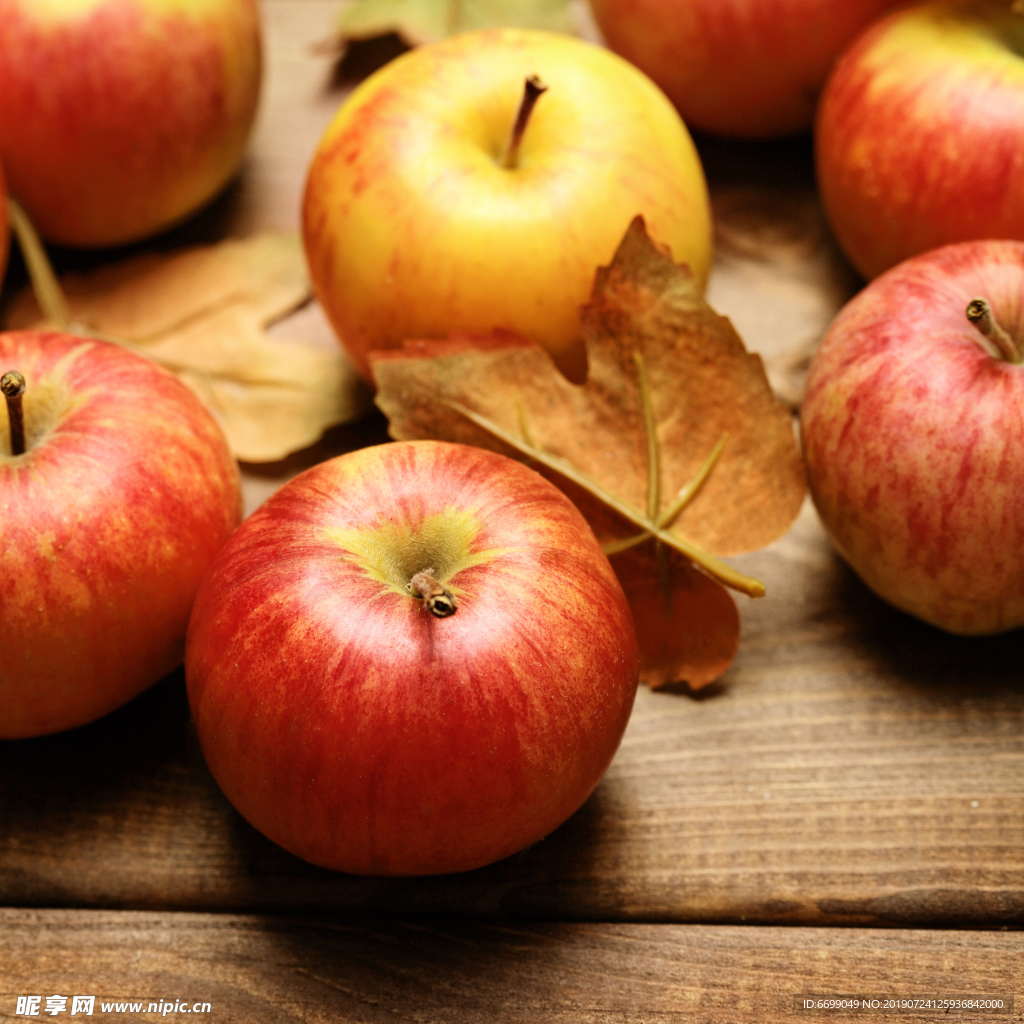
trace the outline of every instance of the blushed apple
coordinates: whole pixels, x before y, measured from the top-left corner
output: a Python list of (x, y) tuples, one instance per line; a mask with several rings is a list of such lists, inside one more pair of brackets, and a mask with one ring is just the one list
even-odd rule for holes
[(215, 562), (198, 595), (187, 638), (186, 677), (193, 717), (210, 770), (232, 803), (255, 828), (296, 855), (322, 866), (367, 875), (418, 875), (468, 870), (509, 855), (546, 836), (577, 809), (595, 788), (620, 742), (636, 694), (638, 657), (632, 614), (615, 575), (584, 518), (561, 492), (532, 469), (482, 448), (419, 440), (371, 447), (314, 466), (282, 488), (243, 524)]
[(256, 110), (260, 78), (260, 22), (256, 0), (0, 0), (0, 153), (12, 194), (20, 201), (41, 233), (53, 242), (79, 246), (105, 246), (134, 240), (154, 233), (182, 219), (213, 197), (238, 169)]
[(3, 172), (2, 165), (0, 165), (0, 285), (3, 281), (9, 256), (10, 236), (8, 221), (6, 183)]
[(1012, 12), (1010, 0), (945, 0), (918, 5), (891, 15), (869, 28), (840, 59), (823, 93), (816, 126), (816, 154), (818, 181), (826, 213), (844, 252), (867, 279), (909, 257), (955, 241), (988, 238), (1024, 238), (1024, 13)]
[(838, 54), (862, 27), (898, 0), (590, 0), (596, 20), (609, 46), (645, 72), (667, 93), (691, 128), (725, 136), (762, 138), (794, 134), (811, 128), (818, 95)]
[(213, 557), (241, 518), (239, 475), (219, 427), (197, 398), (177, 379), (144, 358), (112, 344), (52, 333), (0, 332), (0, 602), (0, 739), (20, 738), (51, 733), (87, 723), (118, 707), (181, 663), (186, 628), (196, 590)]
[[(712, 247), (709, 205), (702, 167), (686, 128), (666, 98), (648, 78), (609, 51), (564, 35), (515, 30), (469, 33), (409, 52), (371, 76), (347, 100), (323, 137), (307, 178), (303, 215), (305, 245), (315, 290), (347, 352), (368, 378), (367, 351), (399, 346), (407, 338), (444, 337), (452, 330), (509, 329), (544, 344), (563, 369), (578, 380), (586, 369), (577, 308), (588, 299), (596, 267), (608, 264), (634, 216), (643, 213), (650, 233), (690, 267), (702, 287), (708, 274)], [(540, 76), (540, 94), (515, 147), (509, 146), (528, 77)]]
[(867, 585), (892, 604), (948, 631), (966, 634), (994, 633), (1024, 625), (1024, 326), (1024, 241), (978, 241), (948, 246), (908, 260), (877, 278), (845, 307), (826, 334), (812, 362), (800, 420), (811, 491), (823, 523), (842, 554)]

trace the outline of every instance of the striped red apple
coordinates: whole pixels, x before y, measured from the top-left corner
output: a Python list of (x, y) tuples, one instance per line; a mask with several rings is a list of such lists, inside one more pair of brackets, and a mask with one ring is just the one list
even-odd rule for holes
[(635, 696), (639, 660), (632, 616), (618, 580), (585, 520), (561, 491), (523, 464), (475, 447), (429, 441), (383, 444), (319, 464), (287, 484), (246, 521), (218, 557), (200, 592), (187, 636), (186, 676), (193, 717), (210, 770), (236, 808), (270, 839), (315, 864), (367, 875), (416, 875), (468, 870), (507, 856), (544, 837), (574, 812), (595, 788), (620, 742)]
[(1024, 238), (1024, 6), (1007, 0), (934, 0), (896, 12), (872, 26), (841, 57), (823, 93), (814, 134), (818, 180), (825, 211), (844, 251), (863, 276), (870, 278), (907, 258), (953, 242), (989, 238)]
[(805, 131), (811, 126), (818, 97), (836, 56), (865, 25), (899, 0), (591, 0), (595, 18), (609, 46), (648, 74), (667, 93), (691, 128), (719, 135), (754, 138), (783, 136)]
[(218, 425), (190, 390), (152, 362), (113, 344), (52, 333), (0, 332), (0, 569), (0, 739), (21, 738), (59, 731), (90, 722), (129, 700), (181, 663), (187, 623), (198, 586), (213, 557), (241, 518), (239, 474)]
[(127, 242), (156, 232), (186, 217), (212, 197), (238, 169), (256, 109), (260, 78), (260, 22), (256, 0), (0, 0), (0, 160), (5, 166), (12, 195), (20, 201), (42, 234), (53, 242), (79, 246), (104, 246)]
[(867, 584), (890, 603), (948, 631), (965, 634), (992, 633), (1024, 626), (1024, 241), (977, 241), (948, 246), (911, 259), (880, 276), (846, 306), (830, 328), (813, 360), (800, 416), (811, 492), (826, 528), (841, 552)]

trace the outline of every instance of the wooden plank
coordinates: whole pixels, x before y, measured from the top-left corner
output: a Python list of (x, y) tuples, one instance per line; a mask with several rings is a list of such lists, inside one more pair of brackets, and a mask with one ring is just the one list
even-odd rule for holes
[[(961, 995), (1017, 997), (1013, 1012), (985, 1019), (1021, 1021), (1024, 939), (1020, 933), (851, 929), (756, 928), (655, 925), (492, 924), (459, 922), (297, 921), (215, 915), (0, 910), (0, 1016), (13, 1016), (18, 995), (96, 995), (96, 1016), (104, 1020), (147, 1020), (150, 1000), (211, 1004), (199, 1019), (223, 1022), (446, 1022), (603, 1022), (825, 1020), (830, 1016), (793, 1011), (793, 996), (953, 997)], [(981, 1018), (971, 1013), (875, 1013), (852, 1019), (930, 1022)], [(143, 1002), (143, 1013), (102, 1012), (104, 1002)]]
[(407, 914), (513, 915), (549, 919), (1006, 926), (1024, 920), (1024, 707), (1019, 634), (970, 641), (948, 637), (887, 608), (865, 590), (830, 550), (810, 510), (792, 533), (769, 549), (740, 560), (769, 584), (769, 598), (744, 604), (744, 634), (738, 661), (723, 680), (695, 698), (686, 693), (641, 691), (623, 744), (604, 781), (582, 810), (544, 842), (497, 865), (454, 877), (397, 880), (360, 879), (315, 869), (280, 851), (249, 827), (227, 804), (205, 768), (188, 715), (182, 677), (176, 675), (109, 718), (69, 734), (0, 745), (0, 903), (27, 906), (310, 910), (322, 907)]
[[(591, 802), (544, 843), (499, 865), (453, 878), (377, 882), (333, 875), (302, 864), (266, 842), (232, 811), (208, 775), (190, 725), (180, 674), (108, 719), (68, 735), (0, 745), (0, 902), (23, 906), (310, 910), (324, 907), (408, 914), (513, 915), (555, 919), (969, 925), (1014, 924), (1024, 919), (1024, 673), (1020, 668), (1021, 634), (971, 641), (947, 637), (886, 608), (866, 591), (834, 555), (809, 509), (791, 534), (770, 549), (736, 561), (768, 583), (768, 599), (743, 603), (744, 633), (738, 661), (722, 682), (695, 698), (686, 693), (640, 693), (622, 749)], [(820, 330), (856, 284), (820, 220), (807, 141), (744, 146), (699, 139), (715, 205), (718, 254), (709, 292), (715, 305), (737, 321), (749, 345), (765, 353), (779, 390), (798, 401), (801, 369)], [(204, 214), (158, 241), (168, 246), (268, 228), (295, 229), (306, 165), (321, 131), (350, 85), (309, 47), (329, 32), (337, 9), (334, 0), (266, 0), (268, 85), (249, 160), (240, 181)], [(374, 416), (277, 465), (245, 469), (249, 510), (296, 471), (330, 454), (385, 439), (383, 421)], [(98, 257), (62, 252), (65, 267)]]

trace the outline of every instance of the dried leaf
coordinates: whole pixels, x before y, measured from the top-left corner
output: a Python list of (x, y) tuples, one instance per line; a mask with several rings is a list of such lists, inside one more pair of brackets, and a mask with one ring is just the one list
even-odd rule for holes
[[(804, 472), (790, 414), (772, 395), (759, 357), (747, 353), (733, 328), (703, 301), (687, 268), (677, 265), (648, 238), (641, 217), (634, 220), (610, 267), (599, 269), (590, 303), (580, 311), (590, 367), (585, 385), (567, 382), (540, 346), (506, 332), (406, 343), (404, 350), (371, 355), (378, 404), (388, 416), (394, 438), (438, 437), (489, 447), (520, 458), (533, 457), (577, 502), (607, 549), (617, 553), (652, 535), (729, 586), (757, 596), (760, 587), (716, 558), (755, 549), (783, 535), (797, 514), (805, 493)], [(646, 645), (647, 680), (656, 685), (692, 672), (691, 685), (703, 685), (728, 664), (739, 628), (730, 596), (698, 586), (686, 572), (651, 576), (648, 555), (613, 553), (613, 565), (622, 561), (637, 615), (649, 619), (653, 593), (664, 603), (664, 614)], [(710, 632), (680, 631), (680, 609), (704, 608)], [(645, 586), (636, 580), (636, 565), (646, 565)]]
[(695, 691), (719, 678), (732, 662), (738, 646), (740, 627), (738, 610), (732, 597), (724, 587), (695, 568), (692, 563), (679, 553), (663, 547), (659, 551), (652, 545), (642, 545), (614, 557), (613, 563), (633, 612), (641, 655), (640, 680), (655, 689), (672, 682), (685, 682)]
[[(86, 333), (122, 342), (173, 370), (200, 395), (219, 419), (237, 458), (252, 462), (276, 461), (315, 442), (327, 427), (357, 418), (369, 407), (369, 394), (338, 347), (270, 336), (266, 328), (311, 300), (311, 289), (298, 236), (270, 233), (165, 255), (148, 254), (83, 275), (70, 275), (61, 281), (71, 320)], [(57, 325), (46, 323), (32, 292), (26, 289), (13, 303), (6, 324), (14, 329)]]
[(368, 39), (395, 33), (410, 45), (426, 44), (465, 31), (503, 27), (526, 28), (569, 33), (574, 31), (574, 22), (571, 16), (569, 0), (354, 0), (343, 11), (339, 28), (343, 42)]

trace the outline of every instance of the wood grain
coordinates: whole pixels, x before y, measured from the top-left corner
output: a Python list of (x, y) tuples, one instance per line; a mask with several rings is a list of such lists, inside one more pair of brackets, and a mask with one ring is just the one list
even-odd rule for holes
[(723, 680), (699, 695), (641, 690), (622, 747), (595, 795), (569, 822), (540, 844), (502, 863), (460, 876), (398, 880), (359, 879), (312, 868), (269, 844), (230, 808), (206, 770), (189, 718), (182, 677), (177, 674), (106, 720), (64, 735), (0, 745), (0, 902), (8, 905), (301, 911), (325, 908), (405, 914), (503, 915), (538, 919), (833, 924), (1015, 925), (1024, 920), (1024, 685), (1020, 668), (1021, 634), (970, 641), (949, 637), (885, 607), (836, 559), (809, 508), (787, 538), (740, 562), (767, 582), (769, 597), (743, 603), (744, 631), (738, 660)]
[[(575, 921), (1014, 926), (1024, 921), (1024, 633), (974, 640), (951, 638), (894, 612), (869, 594), (835, 556), (809, 508), (787, 538), (736, 563), (766, 581), (769, 597), (742, 604), (743, 634), (738, 660), (723, 680), (695, 698), (687, 692), (640, 692), (623, 745), (604, 782), (578, 814), (544, 842), (500, 864), (458, 877), (388, 881), (337, 876), (304, 864), (265, 841), (230, 808), (207, 772), (190, 721), (180, 673), (105, 720), (66, 735), (0, 745), (0, 902), (16, 906), (304, 912), (327, 909), (409, 915), (454, 915)], [(711, 281), (712, 301), (739, 323), (749, 345), (775, 360), (775, 380), (798, 397), (800, 365), (830, 314), (857, 285), (820, 220), (807, 141), (746, 145), (698, 140), (715, 204), (720, 254)], [(334, 0), (266, 0), (268, 85), (249, 160), (240, 180), (203, 214), (153, 243), (166, 247), (267, 228), (296, 229), (306, 165), (321, 132), (352, 83), (309, 48), (330, 31), (338, 7)], [(386, 438), (382, 418), (374, 416), (277, 465), (245, 468), (247, 510), (312, 461)], [(58, 252), (61, 267), (95, 263), (98, 256)]]
[[(0, 1020), (12, 1017), (18, 994), (94, 994), (101, 1020), (152, 1020), (155, 1014), (100, 1013), (101, 1002), (168, 999), (211, 1003), (211, 1012), (197, 1019), (225, 1022), (485, 1022), (697, 1022), (819, 1020), (836, 1018), (793, 1012), (796, 995), (917, 996), (1017, 996), (1012, 1013), (983, 1019), (1021, 1021), (1024, 939), (1020, 933), (938, 931), (561, 924), (537, 925), (457, 922), (303, 921), (215, 915), (0, 910)], [(984, 1018), (971, 1014), (878, 1014), (857, 1015), (851, 1019), (926, 1022)]]

